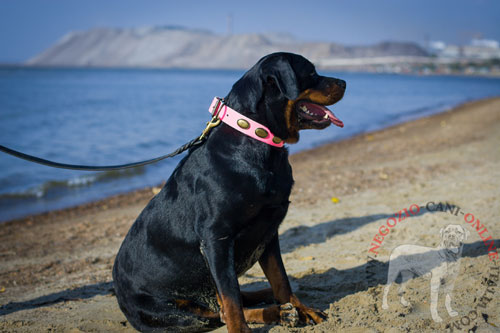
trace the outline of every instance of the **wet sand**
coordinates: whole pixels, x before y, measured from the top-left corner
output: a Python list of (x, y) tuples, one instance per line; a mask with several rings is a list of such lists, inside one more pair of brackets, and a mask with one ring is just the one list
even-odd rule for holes
[[(319, 325), (288, 328), (277, 325), (251, 325), (257, 332), (329, 332), (338, 331), (361, 332), (437, 331), (475, 329), (479, 332), (497, 332), (500, 328), (498, 262), (492, 250), (488, 256), (489, 235), (497, 247), (500, 239), (500, 97), (466, 104), (452, 110), (290, 156), (295, 180), (290, 211), (280, 229), (283, 257), (293, 288), (304, 303), (328, 312), (329, 320)], [(0, 332), (42, 332), (121, 332), (134, 331), (118, 308), (112, 289), (111, 270), (115, 255), (129, 227), (157, 189), (148, 188), (74, 208), (42, 214), (0, 224)], [(430, 315), (430, 283), (427, 277), (416, 277), (408, 282), (405, 298), (412, 304), (407, 307), (401, 306), (397, 293), (398, 285), (393, 285), (388, 300), (390, 309), (382, 310), (382, 292), (386, 282), (390, 251), (401, 243), (435, 247), (440, 244), (440, 229), (450, 224), (462, 225), (470, 234), (464, 245), (452, 298), (452, 306), (459, 316), (450, 317), (444, 305), (445, 294), (439, 294), (438, 313), (444, 322), (436, 323)], [(243, 289), (251, 290), (267, 286), (260, 267), (254, 267), (239, 279)], [(401, 211), (396, 223), (378, 244), (374, 239), (380, 228)], [(445, 212), (439, 210), (439, 201), (461, 208)], [(480, 233), (474, 225), (478, 219), (487, 230)], [(419, 212), (415, 215), (408, 209), (419, 206)], [(380, 246), (373, 253), (373, 243)]]

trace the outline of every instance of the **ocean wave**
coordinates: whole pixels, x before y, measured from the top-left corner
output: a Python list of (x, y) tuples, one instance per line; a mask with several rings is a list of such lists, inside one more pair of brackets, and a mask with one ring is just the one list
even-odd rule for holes
[(139, 168), (134, 168), (117, 171), (118, 170), (88, 174), (65, 180), (51, 180), (34, 187), (19, 191), (13, 192), (9, 192), (0, 194), (0, 200), (5, 199), (40, 199), (48, 196), (54, 192), (59, 192), (62, 190), (68, 190), (91, 186), (96, 183), (103, 183), (110, 182), (117, 179), (137, 176), (142, 174), (145, 172), (144, 167), (137, 167)]

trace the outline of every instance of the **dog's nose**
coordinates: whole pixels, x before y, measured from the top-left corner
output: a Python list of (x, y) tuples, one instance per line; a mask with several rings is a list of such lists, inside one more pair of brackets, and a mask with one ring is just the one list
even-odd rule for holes
[(336, 85), (337, 85), (344, 90), (346, 89), (346, 81), (339, 79), (336, 80)]

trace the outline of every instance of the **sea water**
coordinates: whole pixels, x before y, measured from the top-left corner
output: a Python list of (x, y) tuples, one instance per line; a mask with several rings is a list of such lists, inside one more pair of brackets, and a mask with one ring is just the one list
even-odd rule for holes
[[(210, 117), (207, 110), (214, 96), (224, 97), (244, 71), (210, 70), (106, 69), (70, 69), (0, 68), (0, 144), (30, 154), (62, 163), (100, 165), (121, 164), (152, 158), (170, 152), (200, 134)], [(441, 76), (412, 76), (348, 73), (331, 73), (323, 71), (319, 74), (342, 78), (348, 82), (345, 97), (330, 109), (346, 124), (343, 129), (334, 126), (322, 131), (302, 131), (300, 143), (289, 146), (291, 153), (445, 110), (464, 102), (481, 98), (500, 95), (500, 78), (488, 78)], [(156, 164), (134, 169), (109, 172), (87, 172), (56, 169), (28, 162), (0, 153), (0, 222), (30, 214), (67, 207), (148, 186), (157, 185), (167, 179), (181, 157), (165, 160)]]

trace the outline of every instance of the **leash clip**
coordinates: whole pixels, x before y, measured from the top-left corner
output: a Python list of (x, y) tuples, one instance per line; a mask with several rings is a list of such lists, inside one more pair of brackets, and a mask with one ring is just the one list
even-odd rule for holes
[(206, 137), (213, 127), (215, 127), (219, 125), (221, 121), (217, 116), (215, 116), (210, 120), (212, 121), (207, 122), (207, 126), (204, 130), (199, 138), (199, 140), (202, 140), (206, 138)]
[(224, 105), (224, 101), (222, 99), (218, 99), (217, 103), (214, 107), (213, 115), (212, 119), (208, 122), (207, 121), (207, 126), (203, 131), (201, 135), (198, 140), (202, 141), (201, 140), (205, 139), (211, 130), (213, 128), (217, 126), (221, 123), (221, 119), (218, 116), (222, 107), (219, 107)]

